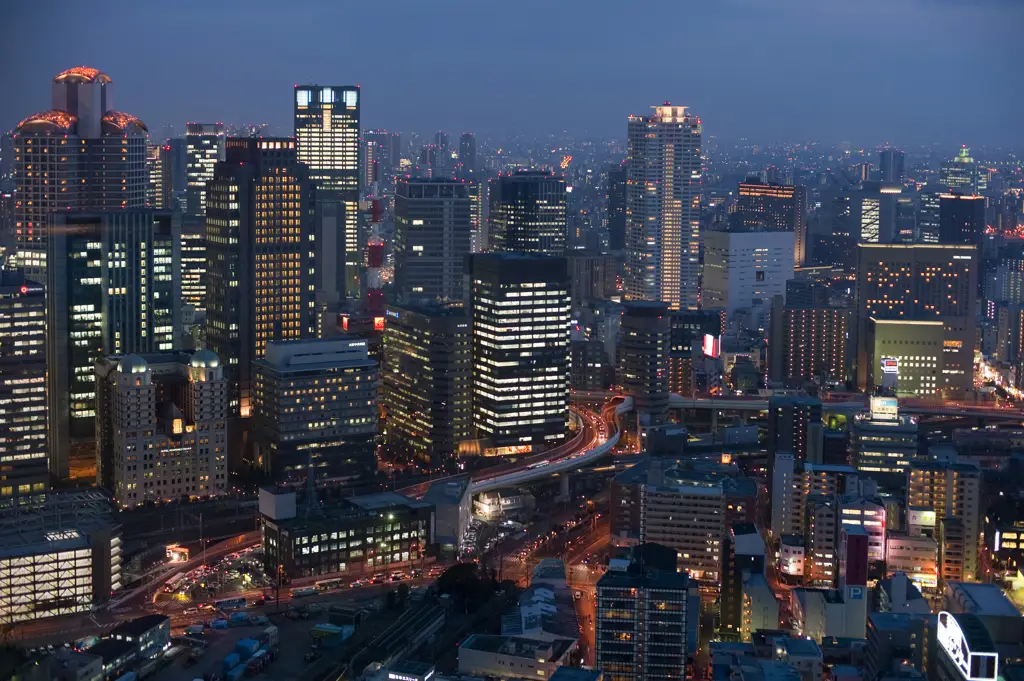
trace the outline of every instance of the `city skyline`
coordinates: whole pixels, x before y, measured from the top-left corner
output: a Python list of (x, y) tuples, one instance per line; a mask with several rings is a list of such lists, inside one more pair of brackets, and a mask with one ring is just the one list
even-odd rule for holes
[[(241, 14), (232, 5), (201, 8), (214, 37), (196, 40), (190, 20), (201, 7), (188, 1), (173, 8), (134, 7), (116, 27), (82, 5), (49, 12), (44, 2), (8, 8), (9, 25), (21, 27), (0, 48), (12, 58), (30, 48), (35, 58), (4, 75), (9, 90), (24, 93), (0, 104), (0, 129), (13, 128), (24, 116), (24, 101), (44, 101), (46, 80), (70, 63), (105, 67), (120, 86), (124, 108), (137, 113), (156, 135), (163, 126), (193, 121), (256, 120), (269, 123), (278, 134), (290, 134), (291, 87), (302, 82), (337, 82), (361, 84), (365, 96), (364, 127), (530, 134), (560, 132), (623, 139), (626, 115), (648, 113), (648, 105), (669, 99), (700, 112), (710, 137), (772, 141), (813, 139), (829, 142), (920, 144), (927, 143), (1015, 146), (1024, 141), (1015, 116), (1024, 101), (1011, 68), (1024, 55), (1011, 30), (1024, 20), (1024, 4), (993, 0), (984, 3), (902, 1), (886, 5), (876, 0), (853, 7), (820, 7), (805, 0), (791, 0), (770, 8), (753, 0), (731, 0), (703, 8), (663, 7), (645, 35), (646, 51), (625, 51), (628, 35), (615, 33), (629, 23), (628, 5), (586, 12), (574, 1), (500, 17), (490, 7), (451, 1), (446, 12), (402, 1), (385, 25), (370, 7), (306, 4), (289, 8), (291, 18), (304, 31), (283, 32), (269, 4), (249, 3)], [(246, 35), (261, 35), (276, 30), (280, 56), (253, 69), (233, 65), (251, 63), (233, 58), (212, 70), (209, 61), (228, 56)], [(173, 62), (148, 47), (155, 32), (173, 43), (174, 36), (199, 49), (177, 52)], [(318, 41), (335, 17), (354, 27), (351, 40)], [(449, 33), (461, 39), (424, 42), (422, 36)], [(368, 51), (372, 45), (391, 42), (395, 50)], [(439, 64), (456, 78), (437, 78)], [(685, 36), (689, 54), (673, 48)], [(700, 27), (689, 36), (681, 27), (690, 25)]]

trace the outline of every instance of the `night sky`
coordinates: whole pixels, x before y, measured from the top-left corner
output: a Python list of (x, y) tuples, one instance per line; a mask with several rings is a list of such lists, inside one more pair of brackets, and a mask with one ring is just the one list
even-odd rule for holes
[(570, 131), (575, 136), (625, 137), (625, 116), (666, 100), (689, 106), (704, 120), (706, 134), (768, 142), (787, 141), (930, 143), (1015, 146), (1024, 142), (1024, 0), (380, 0), (361, 2), (342, 0), (134, 0), (8, 0), (0, 5), (0, 61), (3, 65), (0, 128), (7, 129), (32, 112), (49, 107), (49, 79), (65, 67), (84, 64), (101, 69), (115, 79), (117, 108), (140, 116), (156, 134), (168, 122), (181, 128), (184, 121), (269, 122), (278, 134), (291, 134), (291, 96), (294, 83), (361, 84), (364, 126), (424, 132), (436, 129), (500, 134)]

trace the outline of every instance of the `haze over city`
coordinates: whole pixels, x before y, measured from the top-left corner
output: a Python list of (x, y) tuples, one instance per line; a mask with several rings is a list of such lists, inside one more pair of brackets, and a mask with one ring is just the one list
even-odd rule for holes
[(626, 114), (646, 114), (650, 105), (668, 99), (700, 113), (709, 135), (757, 142), (848, 141), (861, 145), (930, 143), (1007, 146), (1024, 143), (1024, 94), (1019, 67), (1024, 60), (1024, 4), (1013, 0), (869, 0), (850, 2), (740, 0), (625, 2), (571, 0), (498, 3), (464, 0), (373, 3), (254, 0), (247, 2), (70, 2), (45, 0), (5, 3), (0, 56), (6, 66), (2, 79), (7, 95), (0, 104), (0, 127), (12, 127), (24, 115), (22, 102), (45, 100), (47, 77), (72, 64), (102, 64), (119, 84), (119, 105), (140, 115), (154, 129), (188, 120), (268, 122), (279, 134), (290, 134), (290, 87), (299, 82), (360, 83), (364, 93), (363, 120), (371, 126), (426, 132), (439, 129), (506, 135), (556, 133), (571, 137), (621, 138)]

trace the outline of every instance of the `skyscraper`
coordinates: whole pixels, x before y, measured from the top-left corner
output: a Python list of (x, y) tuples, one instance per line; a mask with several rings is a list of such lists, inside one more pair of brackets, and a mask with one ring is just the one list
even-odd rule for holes
[(918, 196), (917, 223), (915, 238), (916, 243), (939, 243), (939, 233), (940, 207), (941, 195), (947, 193), (946, 189), (936, 185), (929, 184), (922, 188)]
[(462, 167), (462, 172), (464, 177), (474, 177), (479, 169), (477, 165), (476, 142), (475, 135), (470, 132), (465, 132), (460, 135), (459, 157), (459, 161)]
[(905, 157), (903, 151), (896, 149), (888, 148), (882, 150), (879, 155), (880, 180), (884, 183), (889, 184), (902, 185), (906, 179), (905, 172)]
[(263, 357), (268, 342), (312, 337), (315, 327), (315, 297), (313, 271), (315, 189), (305, 165), (296, 160), (296, 141), (288, 138), (232, 138), (227, 141), (226, 161), (217, 165), (213, 180), (208, 184), (206, 232), (207, 238), (207, 345), (225, 364), (232, 415), (249, 417), (251, 407), (251, 362)]
[(781, 296), (773, 300), (769, 339), (768, 373), (770, 380), (795, 382), (799, 384), (808, 383), (818, 378), (836, 381), (845, 379), (847, 362), (846, 352), (849, 327), (849, 311), (841, 308), (783, 305)]
[(713, 230), (705, 233), (705, 258), (703, 292), (703, 302), (706, 307), (725, 309), (729, 313), (750, 309), (759, 317), (768, 312), (773, 296), (784, 295), (787, 281), (793, 278), (794, 266), (794, 233), (790, 231), (739, 231)]
[(146, 154), (148, 128), (137, 117), (113, 109), (113, 84), (109, 75), (85, 66), (66, 70), (54, 77), (52, 87), (52, 109), (25, 118), (16, 126), (14, 135), (15, 229), (19, 258), (27, 274), (41, 277), (45, 269), (50, 214), (55, 211), (80, 210), (110, 210), (145, 207), (148, 182)]
[(807, 210), (806, 187), (795, 185), (766, 184), (749, 180), (739, 184), (738, 193), (737, 212), (745, 227), (752, 231), (769, 231), (794, 232), (794, 264), (801, 267), (806, 257), (806, 214)]
[(975, 302), (977, 294), (978, 258), (977, 247), (968, 245), (903, 245), (859, 244), (858, 249), (856, 280), (856, 312), (857, 383), (861, 390), (867, 389), (870, 375), (868, 361), (871, 338), (869, 326), (872, 320), (922, 321), (943, 322), (943, 369), (937, 389), (947, 394), (960, 394), (972, 388), (975, 335)]
[(629, 165), (626, 204), (626, 233), (625, 294), (628, 299), (665, 301), (674, 309), (699, 307), (700, 200), (702, 171), (701, 156), (701, 121), (684, 107), (667, 104), (655, 107), (652, 116), (629, 116), (627, 161)]
[(204, 311), (206, 307), (206, 276), (207, 266), (205, 217), (185, 215), (182, 222), (180, 251), (181, 273), (181, 288), (182, 304), (191, 306), (195, 312)]
[(314, 480), (331, 479), (354, 480), (371, 475), (376, 469), (374, 438), (378, 428), (377, 404), (379, 389), (378, 363), (369, 357), (367, 340), (337, 337), (311, 340), (271, 341), (267, 344), (265, 357), (253, 362), (253, 397), (255, 460), (272, 479), (279, 482), (305, 482), (310, 472)]
[(822, 419), (822, 404), (820, 399), (806, 396), (774, 396), (769, 399), (768, 414), (767, 452), (770, 465), (774, 463), (775, 454), (779, 452), (791, 452), (797, 462), (813, 460), (808, 455), (813, 452), (817, 445), (814, 441), (814, 426), (820, 426)]
[(175, 501), (183, 497), (198, 498), (222, 494), (227, 488), (227, 466), (226, 435), (227, 399), (223, 368), (215, 354), (208, 350), (201, 350), (193, 354), (170, 352), (108, 356), (98, 360), (95, 372), (97, 396), (98, 452), (97, 480), (99, 485), (110, 490), (120, 506), (129, 508), (148, 501)]
[(386, 446), (403, 455), (411, 454), (435, 469), (454, 459), (462, 441), (471, 439), (471, 387), (470, 318), (462, 308), (437, 305), (402, 305), (388, 307), (384, 335), (384, 357), (382, 370), (383, 400), (387, 415)]
[(982, 529), (981, 502), (981, 473), (976, 465), (964, 463), (944, 463), (919, 461), (910, 463), (906, 478), (907, 508), (922, 511), (932, 511), (918, 516), (935, 525), (910, 527), (911, 534), (927, 534), (934, 537), (939, 533), (939, 523), (945, 519), (958, 519), (963, 525), (963, 535), (968, 538), (962, 558), (960, 574), (947, 575), (953, 581), (974, 581), (977, 577), (979, 562), (977, 538)]
[(43, 284), (26, 279), (21, 271), (0, 269), (0, 458), (5, 470), (0, 486), (0, 507), (41, 494), (48, 488), (47, 439), (46, 366), (45, 343), (46, 335), (45, 302)]
[(666, 304), (653, 301), (634, 301), (626, 303), (621, 320), (619, 354), (621, 383), (626, 393), (634, 399), (634, 405), (640, 425), (644, 427), (662, 425), (668, 417), (669, 393), (670, 315)]
[[(566, 260), (561, 257), (501, 253), (497, 254), (474, 254), (469, 261), (473, 375), (473, 421), (478, 437), (490, 439), (484, 454), (500, 455), (540, 451), (564, 440), (568, 417), (569, 329), (570, 303)], [(529, 349), (522, 346), (528, 336), (531, 340)]]
[(940, 183), (952, 191), (961, 191), (965, 193), (976, 194), (985, 189), (979, 181), (980, 176), (977, 165), (969, 150), (966, 146), (962, 146), (957, 156), (943, 163), (940, 170)]
[(48, 245), (47, 296), (47, 384), (50, 472), (59, 477), (68, 477), (70, 443), (94, 438), (96, 406), (95, 362), (108, 354), (147, 353), (173, 349), (180, 331), (180, 216), (170, 211), (134, 209), (96, 213), (68, 212), (53, 214), (53, 233)]
[(565, 252), (567, 233), (566, 196), (566, 181), (550, 172), (520, 170), (513, 174), (500, 176), (490, 182), (490, 215), (489, 246), (495, 251), (561, 255)]
[[(318, 213), (329, 213), (331, 217), (318, 216), (316, 243), (318, 278), (315, 286), (330, 298), (351, 299), (360, 297), (360, 277), (361, 251), (359, 208), (361, 171), (359, 147), (360, 131), (360, 92), (358, 86), (334, 86), (300, 85), (295, 87), (294, 102), (294, 125), (297, 160), (309, 167), (309, 175), (317, 190)], [(325, 203), (333, 203), (336, 207), (329, 211), (320, 208)]]
[(628, 165), (622, 164), (610, 169), (608, 173), (608, 200), (607, 207), (608, 237), (609, 251), (618, 252), (625, 248), (626, 222), (626, 193), (628, 169)]
[(971, 244), (980, 246), (985, 233), (986, 223), (985, 215), (986, 211), (986, 199), (981, 196), (967, 195), (952, 193), (940, 195), (939, 220), (939, 243), (946, 244)]
[(225, 147), (226, 137), (223, 123), (204, 123), (188, 122), (186, 126), (186, 214), (205, 217), (207, 184), (213, 177), (216, 164), (225, 160)]
[(472, 200), (469, 183), (446, 179), (400, 178), (395, 188), (395, 216), (394, 255), (396, 295), (403, 301), (426, 299), (444, 301), (462, 300), (464, 260), (471, 250), (472, 224)]

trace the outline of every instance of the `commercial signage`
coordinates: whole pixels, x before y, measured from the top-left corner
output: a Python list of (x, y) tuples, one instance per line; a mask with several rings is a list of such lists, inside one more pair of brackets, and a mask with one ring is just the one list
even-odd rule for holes
[(900, 370), (898, 366), (899, 362), (897, 358), (887, 357), (881, 359), (881, 369), (884, 374), (898, 374)]
[(709, 334), (705, 334), (703, 338), (702, 349), (705, 356), (713, 358), (718, 358), (721, 351), (721, 337)]
[(998, 652), (971, 652), (968, 642), (955, 618), (951, 613), (944, 611), (939, 613), (936, 639), (939, 645), (959, 671), (962, 677), (968, 681), (994, 681), (998, 675)]
[(882, 397), (874, 396), (870, 398), (870, 411), (872, 420), (883, 421), (898, 421), (898, 400), (894, 397)]

